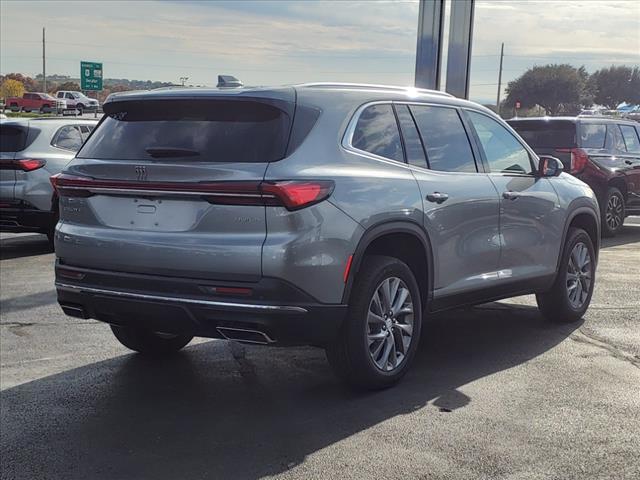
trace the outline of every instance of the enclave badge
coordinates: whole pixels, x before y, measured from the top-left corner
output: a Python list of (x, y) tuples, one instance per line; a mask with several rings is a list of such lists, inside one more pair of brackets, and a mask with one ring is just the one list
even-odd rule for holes
[(137, 180), (146, 180), (147, 176), (146, 166), (135, 166), (135, 169)]

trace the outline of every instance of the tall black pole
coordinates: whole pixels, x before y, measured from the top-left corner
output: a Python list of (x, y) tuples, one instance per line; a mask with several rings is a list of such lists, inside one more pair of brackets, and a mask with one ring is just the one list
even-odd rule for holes
[(501, 85), (503, 65), (504, 49), (504, 41), (501, 46), (501, 50), (499, 67), (498, 84), (497, 95), (496, 108), (496, 112), (499, 116), (500, 112), (500, 101), (501, 91), (502, 85)]
[(46, 80), (46, 71), (45, 50), (45, 29), (43, 26), (42, 37), (42, 70), (43, 80), (42, 85), (43, 89), (43, 93), (47, 93)]

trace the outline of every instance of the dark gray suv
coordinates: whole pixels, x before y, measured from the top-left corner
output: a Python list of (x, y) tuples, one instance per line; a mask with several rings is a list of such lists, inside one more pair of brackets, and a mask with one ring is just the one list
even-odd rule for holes
[(104, 105), (105, 116), (71, 163), (53, 181), (60, 198), (60, 219), (56, 231), (56, 281), (59, 303), (68, 315), (108, 322), (121, 344), (146, 354), (165, 354), (181, 349), (194, 335), (273, 345), (303, 344), (323, 347), (335, 371), (350, 383), (370, 389), (393, 385), (407, 371), (418, 346), (423, 318), (431, 312), (535, 292), (543, 314), (554, 321), (577, 321), (587, 309), (593, 291), (600, 230), (598, 206), (592, 191), (582, 181), (562, 172), (562, 164), (553, 157), (538, 157), (505, 122), (483, 107), (441, 92), (369, 85), (311, 84), (276, 88), (169, 89), (113, 95)]

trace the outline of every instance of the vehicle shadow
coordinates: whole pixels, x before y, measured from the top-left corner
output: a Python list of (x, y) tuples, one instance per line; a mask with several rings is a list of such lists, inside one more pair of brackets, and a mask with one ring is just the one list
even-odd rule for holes
[(614, 237), (610, 238), (603, 238), (601, 244), (601, 248), (606, 248), (629, 244), (632, 243), (640, 243), (640, 224), (627, 224), (622, 227), (620, 232)]
[(0, 260), (26, 257), (50, 253), (52, 253), (53, 249), (45, 235), (34, 234), (34, 235), (15, 237), (4, 237), (0, 239)]
[(491, 304), (434, 317), (426, 326), (419, 353), (409, 374), (394, 388), (380, 392), (353, 392), (338, 382), (331, 373), (321, 350), (308, 348), (281, 349), (245, 346), (219, 341), (198, 344), (169, 359), (151, 360), (132, 354), (89, 365), (1, 391), (1, 431), (2, 471), (10, 478), (55, 478), (76, 479), (151, 478), (155, 479), (202, 478), (256, 479), (279, 473), (303, 462), (308, 455), (393, 417), (429, 407), (436, 416), (462, 408), (474, 401), (458, 389), (470, 382), (523, 363), (547, 351), (568, 337), (580, 324), (560, 326), (546, 324), (534, 307)]

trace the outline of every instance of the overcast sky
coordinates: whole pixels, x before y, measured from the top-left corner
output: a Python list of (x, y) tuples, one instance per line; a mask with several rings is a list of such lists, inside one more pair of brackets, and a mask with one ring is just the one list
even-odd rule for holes
[[(42, 25), (47, 29), (47, 72), (79, 76), (79, 60), (103, 61), (105, 77), (179, 82), (181, 76), (189, 77), (188, 83), (213, 85), (219, 73), (233, 74), (248, 84), (281, 84), (311, 81), (343, 81), (408, 85), (413, 84), (418, 10), (418, 1), (256, 1), (150, 1), (26, 1), (0, 0), (0, 73), (19, 72), (34, 75), (42, 71), (41, 48)], [(505, 42), (504, 82), (510, 81), (534, 64), (565, 63), (584, 65), (590, 71), (613, 64), (640, 65), (640, 0), (527, 1), (477, 0), (476, 4), (471, 82), (471, 98), (480, 101), (495, 101), (500, 43)]]

